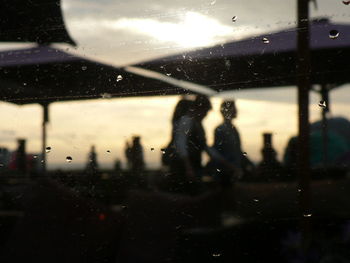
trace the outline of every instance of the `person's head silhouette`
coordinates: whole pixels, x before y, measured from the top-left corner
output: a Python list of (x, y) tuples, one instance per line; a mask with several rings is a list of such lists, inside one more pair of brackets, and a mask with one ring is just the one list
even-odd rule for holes
[(208, 111), (212, 109), (211, 103), (207, 96), (201, 95), (197, 95), (190, 110), (195, 118), (201, 120), (207, 115)]
[(175, 108), (172, 120), (172, 122), (176, 122), (177, 121), (182, 117), (188, 113), (193, 103), (194, 102), (188, 99), (184, 98), (177, 103), (177, 104)]
[(237, 117), (237, 110), (234, 99), (229, 101), (225, 101), (221, 104), (220, 111), (225, 121), (226, 120), (231, 121), (232, 119)]

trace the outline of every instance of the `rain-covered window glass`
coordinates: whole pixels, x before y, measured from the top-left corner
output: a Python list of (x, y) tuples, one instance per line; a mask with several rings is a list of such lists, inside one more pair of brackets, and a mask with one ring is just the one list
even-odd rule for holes
[(133, 0), (129, 1), (55, 0), (3, 0), (0, 12), (0, 262), (306, 262), (350, 262), (349, 188), (350, 144), (350, 67), (350, 1), (330, 0), (249, 0)]

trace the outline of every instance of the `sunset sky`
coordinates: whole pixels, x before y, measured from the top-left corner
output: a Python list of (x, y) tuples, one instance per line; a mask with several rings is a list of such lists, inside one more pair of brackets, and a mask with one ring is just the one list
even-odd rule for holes
[[(70, 52), (116, 66), (127, 65), (187, 50), (240, 39), (249, 36), (291, 27), (295, 25), (296, 1), (264, 0), (206, 0), (134, 0), (124, 1), (102, 0), (63, 0), (63, 11), (68, 30), (73, 38), (78, 44), (78, 48), (73, 48), (66, 45), (56, 45)], [(72, 168), (82, 167), (87, 159), (87, 154), (91, 145), (96, 145), (99, 162), (106, 167), (110, 167), (116, 158), (124, 159), (123, 153), (125, 140), (136, 134), (141, 136), (147, 162), (149, 167), (159, 166), (160, 148), (167, 144), (170, 134), (170, 120), (173, 109), (179, 97), (161, 97), (122, 99), (101, 99), (88, 101), (55, 103), (50, 106), (50, 123), (48, 129), (48, 144), (53, 149), (48, 155), (49, 168)], [(254, 161), (259, 161), (262, 142), (262, 132), (269, 131), (274, 133), (274, 143), (280, 158), (289, 138), (297, 132), (297, 120), (296, 91), (294, 87), (276, 89), (241, 91), (233, 93), (238, 103), (239, 114), (236, 124), (241, 134), (244, 149)], [(13, 150), (16, 146), (16, 138), (22, 137), (27, 139), (27, 151), (35, 153), (40, 152), (41, 142), (41, 109), (38, 105), (18, 106), (0, 102), (0, 146), (5, 146)], [(341, 0), (318, 0), (318, 10), (311, 5), (311, 17), (327, 16), (334, 22), (350, 22), (350, 5), (344, 5)], [(344, 86), (331, 93), (332, 115), (350, 117), (350, 86)], [(204, 121), (207, 132), (208, 142), (212, 142), (213, 129), (222, 121), (218, 109), (221, 99), (213, 98), (213, 110)], [(318, 120), (321, 112), (318, 105), (319, 98), (313, 93), (310, 104), (311, 120)], [(11, 49), (24, 47), (17, 44), (1, 44), (0, 49)], [(73, 156), (73, 162), (69, 164), (64, 161), (67, 155)], [(232, 16), (237, 16), (237, 21), (232, 23)], [(157, 149), (153, 153), (150, 148)]]

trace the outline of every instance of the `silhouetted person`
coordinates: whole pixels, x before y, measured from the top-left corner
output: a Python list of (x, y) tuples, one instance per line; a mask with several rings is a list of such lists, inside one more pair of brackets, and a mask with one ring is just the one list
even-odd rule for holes
[(122, 171), (122, 164), (120, 159), (116, 159), (114, 165), (114, 170), (117, 175), (120, 175)]
[(131, 170), (132, 164), (131, 148), (131, 147), (128, 141), (126, 141), (125, 148), (124, 152), (125, 154), (127, 165), (127, 169)]
[(262, 156), (263, 158), (258, 167), (258, 174), (260, 178), (264, 178), (268, 179), (277, 178), (281, 176), (282, 168), (280, 163), (277, 159), (277, 154), (272, 145), (272, 134), (270, 133), (264, 133), (263, 135), (264, 143), (262, 151)]
[(19, 173), (20, 171), (21, 175), (25, 175), (27, 171), (26, 154), (25, 148), (26, 140), (24, 139), (18, 139), (18, 147), (16, 153), (16, 166)]
[[(186, 115), (180, 118), (174, 140), (176, 152), (179, 160), (175, 172), (186, 176), (184, 183), (194, 184), (195, 182), (199, 182), (202, 174), (202, 153), (208, 149), (206, 142), (205, 132), (202, 125), (202, 121), (212, 107), (208, 98), (199, 94), (195, 99), (188, 112)], [(192, 189), (197, 187), (188, 187)]]
[(215, 130), (214, 144), (213, 147), (217, 152), (219, 152), (224, 159), (235, 167), (235, 170), (230, 169), (225, 165), (214, 159), (210, 161), (208, 165), (209, 169), (213, 171), (217, 180), (220, 182), (223, 187), (228, 187), (232, 185), (233, 178), (239, 177), (242, 173), (242, 169), (245, 163), (251, 163), (243, 153), (241, 147), (241, 142), (238, 130), (236, 128), (232, 122), (237, 116), (237, 111), (235, 101), (231, 100), (232, 101), (225, 101), (221, 104), (220, 111), (222, 115), (223, 119), (223, 123), (218, 126)]
[(130, 160), (130, 167), (131, 171), (135, 174), (138, 174), (144, 170), (145, 162), (144, 164), (143, 148), (141, 144), (140, 137), (138, 136), (134, 136), (132, 139), (132, 144), (128, 151), (129, 156)]
[(165, 154), (162, 155), (162, 164), (166, 166), (172, 166), (173, 169), (174, 167), (174, 162), (176, 162), (175, 147), (174, 142), (176, 135), (179, 131), (180, 121), (181, 118), (187, 114), (188, 114), (190, 108), (193, 103), (194, 102), (188, 99), (184, 98), (177, 103), (177, 104), (174, 110), (173, 116), (172, 119), (172, 125), (171, 140), (167, 147), (165, 149)]
[(177, 152), (176, 148), (177, 146), (175, 142), (181, 135), (184, 132), (181, 128), (182, 124), (180, 122), (184, 116), (188, 116), (189, 111), (193, 104), (193, 100), (190, 100), (186, 98), (182, 98), (177, 104), (174, 110), (173, 116), (171, 121), (172, 123), (171, 140), (167, 147), (164, 149), (164, 153), (162, 155), (162, 164), (169, 167), (170, 176), (167, 179), (165, 183), (166, 185), (167, 191), (184, 192), (184, 185), (188, 180), (186, 176), (186, 170), (182, 159)]
[(88, 156), (87, 171), (90, 175), (96, 175), (98, 168), (97, 155), (94, 144), (92, 147), (91, 145), (91, 149)]

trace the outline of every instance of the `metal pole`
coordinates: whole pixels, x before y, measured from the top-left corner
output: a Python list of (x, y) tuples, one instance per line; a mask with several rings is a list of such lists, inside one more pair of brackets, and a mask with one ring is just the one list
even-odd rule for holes
[(298, 0), (298, 4), (297, 8), (298, 14), (297, 45), (298, 48), (297, 63), (297, 73), (299, 117), (298, 156), (298, 166), (299, 200), (301, 216), (302, 228), (304, 240), (309, 240), (310, 235), (311, 217), (311, 205), (310, 182), (309, 151), (309, 101), (310, 79), (311, 65), (310, 61), (309, 38), (309, 0)]
[(328, 127), (327, 112), (329, 112), (329, 92), (328, 85), (322, 85), (321, 88), (321, 96), (322, 100), (325, 104), (326, 105), (322, 107), (322, 140), (323, 156), (322, 154), (323, 160), (324, 168), (327, 168), (328, 164)]
[(42, 131), (42, 171), (43, 175), (46, 175), (46, 142), (47, 136), (46, 125), (49, 121), (49, 104), (47, 103), (43, 103), (45, 104), (41, 104), (43, 108), (43, 112)]

